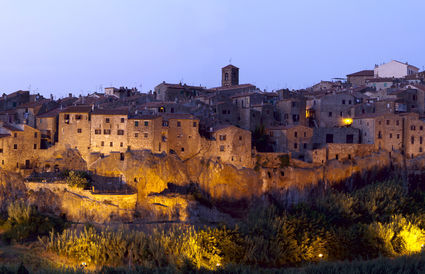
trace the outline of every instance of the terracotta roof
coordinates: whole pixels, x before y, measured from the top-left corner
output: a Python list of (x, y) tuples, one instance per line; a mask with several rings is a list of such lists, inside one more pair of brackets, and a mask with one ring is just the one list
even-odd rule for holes
[(239, 68), (233, 65), (230, 64), (226, 66), (221, 69), (228, 68), (234, 68), (239, 69)]
[(347, 77), (350, 76), (368, 76), (373, 77), (374, 75), (374, 70), (363, 70), (355, 73), (349, 74), (348, 73)]
[(21, 105), (16, 108), (36, 108), (34, 107), (40, 106), (51, 101), (52, 100), (47, 99), (43, 99), (35, 102), (29, 102)]
[(87, 113), (91, 112), (92, 108), (91, 106), (83, 105), (79, 105), (77, 106), (71, 106), (66, 108), (59, 112), (63, 113)]
[(199, 119), (191, 114), (179, 114), (176, 113), (172, 114), (162, 114), (161, 116), (165, 119), (186, 119), (195, 120), (199, 120)]
[(366, 79), (366, 82), (392, 82), (397, 79), (393, 78), (369, 78), (371, 79)]
[(134, 114), (129, 117), (129, 119), (134, 119), (147, 120), (151, 120), (156, 119), (162, 117), (157, 115), (141, 114)]
[(193, 89), (202, 90), (205, 88), (201, 86), (193, 86), (185, 84), (178, 84), (166, 83), (164, 82), (158, 85), (158, 86), (162, 85), (168, 87), (168, 88), (181, 89)]
[[(14, 96), (22, 94), (28, 94), (29, 96), (29, 91), (24, 91), (21, 90), (14, 92), (7, 95), (4, 97), (9, 98), (14, 97)], [(0, 97), (0, 99), (3, 99), (3, 97)]]
[(11, 131), (22, 131), (24, 130), (14, 125), (8, 123), (4, 123), (3, 126), (5, 128)]
[(230, 97), (232, 98), (236, 98), (249, 96), (259, 94), (261, 93), (253, 92), (246, 92), (244, 93), (240, 93)]
[(147, 108), (154, 107), (159, 107), (167, 105), (176, 104), (176, 102), (171, 101), (167, 101), (163, 102), (160, 101), (156, 102), (148, 102), (140, 106), (143, 107), (149, 107)]
[(9, 134), (0, 134), (0, 138), (8, 137), (12, 135)]
[(244, 88), (254, 88), (254, 89), (257, 87), (251, 84), (241, 84), (239, 85), (230, 86), (226, 86), (211, 88), (210, 90), (220, 91), (225, 90), (241, 89)]
[(129, 108), (121, 109), (95, 109), (92, 113), (92, 115), (128, 115), (129, 110), (127, 109)]
[(59, 108), (55, 109), (51, 111), (35, 116), (38, 118), (56, 117), (61, 111), (61, 110), (62, 109)]

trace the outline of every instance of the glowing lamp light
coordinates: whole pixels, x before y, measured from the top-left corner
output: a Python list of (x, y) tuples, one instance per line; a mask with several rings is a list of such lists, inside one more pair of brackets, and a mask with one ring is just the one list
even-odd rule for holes
[(344, 124), (348, 126), (349, 125), (351, 125), (353, 121), (352, 118), (347, 118), (343, 119)]
[(324, 257), (323, 256), (323, 254), (321, 253), (317, 256), (320, 258)]

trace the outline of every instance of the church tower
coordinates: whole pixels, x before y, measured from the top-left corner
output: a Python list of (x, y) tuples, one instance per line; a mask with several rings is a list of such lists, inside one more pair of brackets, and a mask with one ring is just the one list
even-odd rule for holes
[(239, 68), (235, 67), (237, 66), (230, 65), (228, 65), (222, 68), (222, 86), (225, 87), (237, 85), (239, 85)]

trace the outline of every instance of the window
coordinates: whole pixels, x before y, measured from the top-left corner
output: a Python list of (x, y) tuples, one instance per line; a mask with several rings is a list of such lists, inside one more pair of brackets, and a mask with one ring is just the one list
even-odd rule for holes
[(148, 133), (144, 133), (144, 138), (148, 138)]
[(306, 132), (304, 132), (304, 137), (306, 137)]
[(420, 144), (424, 143), (423, 142), (423, 137), (421, 135), (419, 140)]
[(138, 127), (139, 125), (139, 121), (135, 121), (134, 124), (135, 127)]
[(399, 120), (396, 120), (396, 125), (399, 126)]
[(422, 147), (420, 147), (419, 150), (419, 152), (423, 152), (422, 149)]
[(354, 141), (354, 135), (352, 134), (347, 134), (346, 137), (346, 143), (353, 143)]
[(123, 147), (123, 142), (120, 142), (120, 147)]
[(124, 135), (124, 130), (120, 130), (122, 129), (118, 130), (117, 131), (117, 135)]
[(326, 143), (333, 143), (333, 134), (326, 134)]
[(350, 99), (349, 102), (350, 106), (352, 103), (352, 101)]
[(348, 159), (351, 159), (351, 154), (348, 154)]
[(17, 144), (14, 144), (14, 149), (17, 149), (18, 148)]
[(106, 123), (110, 123), (110, 118), (106, 118), (105, 121)]
[(145, 127), (149, 126), (149, 122), (148, 121), (144, 121), (144, 125)]
[(181, 151), (184, 152), (184, 147), (183, 148), (182, 146)]
[(37, 144), (34, 144), (33, 148), (36, 149), (37, 149)]
[(345, 100), (342, 100), (342, 104), (345, 104)]
[(122, 124), (123, 123), (125, 122), (125, 118), (122, 118), (120, 119)]
[(382, 133), (380, 130), (378, 133), (378, 139), (382, 139)]
[(110, 147), (113, 147), (113, 142), (110, 142)]
[(328, 115), (328, 117), (332, 117), (332, 112), (329, 112)]
[(225, 146), (223, 145), (220, 146), (220, 151), (223, 152), (224, 152), (225, 148)]
[(298, 148), (298, 144), (296, 143), (294, 143), (294, 149), (297, 149)]
[(226, 82), (227, 80), (228, 82), (228, 77), (229, 77), (228, 73), (225, 73), (225, 78), (224, 76)]
[(219, 140), (224, 141), (226, 140), (226, 135), (219, 135)]
[(296, 131), (294, 133), (294, 137), (298, 137), (298, 135)]
[(420, 128), (421, 132), (423, 130), (423, 126), (420, 126), (419, 130)]
[(163, 121), (162, 124), (163, 127), (168, 127), (169, 126), (169, 122), (167, 121)]
[(69, 114), (65, 114), (64, 116), (64, 120), (69, 120), (70, 119), (70, 115)]
[(162, 135), (162, 142), (166, 142), (167, 139), (166, 136)]
[(137, 138), (138, 137), (138, 133), (135, 133), (134, 136), (135, 137)]
[(177, 121), (177, 127), (181, 127), (181, 122), (179, 121)]
[(389, 125), (390, 124), (390, 120), (386, 120), (386, 125)]
[(412, 132), (413, 131), (415, 130), (415, 126), (413, 124), (411, 127)]
[(104, 129), (104, 134), (106, 135), (110, 135), (111, 134), (111, 130), (109, 129)]
[(397, 139), (400, 139), (400, 134), (397, 134)]
[(339, 155), (337, 153), (335, 156), (336, 161), (337, 160), (339, 159)]
[(17, 133), (14, 133), (14, 138), (18, 137), (17, 136)]
[(1, 153), (3, 153), (3, 149), (1, 147), (0, 152)]
[(103, 148), (104, 144), (104, 141), (101, 141), (101, 145)]
[(197, 122), (193, 122), (193, 127), (197, 127)]
[(82, 119), (82, 115), (77, 114), (76, 116), (75, 114), (75, 119), (77, 120), (81, 120)]
[(36, 131), (34, 134), (34, 138), (37, 138), (38, 137), (38, 133)]
[(77, 131), (77, 133), (82, 133), (82, 129), (80, 128), (78, 128)]
[(340, 117), (344, 116), (343, 115), (343, 112), (340, 112)]
[(390, 133), (389, 136), (390, 140), (392, 137), (392, 133)]
[(304, 143), (303, 146), (304, 149), (307, 149), (307, 143)]
[(414, 144), (414, 136), (411, 136), (411, 144)]
[[(239, 141), (242, 141), (242, 136), (239, 136)], [(272, 133), (272, 132), (271, 131), (271, 133)]]
[(101, 129), (95, 129), (95, 135), (100, 135), (101, 133)]

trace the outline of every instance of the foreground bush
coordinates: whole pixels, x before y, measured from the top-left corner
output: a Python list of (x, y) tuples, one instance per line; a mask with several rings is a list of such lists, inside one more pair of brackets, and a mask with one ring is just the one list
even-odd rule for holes
[(7, 212), (8, 212), (8, 219), (3, 223), (2, 228), (3, 232), (2, 236), (3, 240), (9, 243), (13, 240), (19, 242), (23, 242), (27, 240), (32, 240), (37, 239), (38, 236), (43, 235), (47, 235), (52, 230), (61, 231), (65, 225), (65, 221), (57, 217), (43, 215), (38, 212), (35, 207), (28, 205), (21, 201), (16, 201), (9, 205)]

